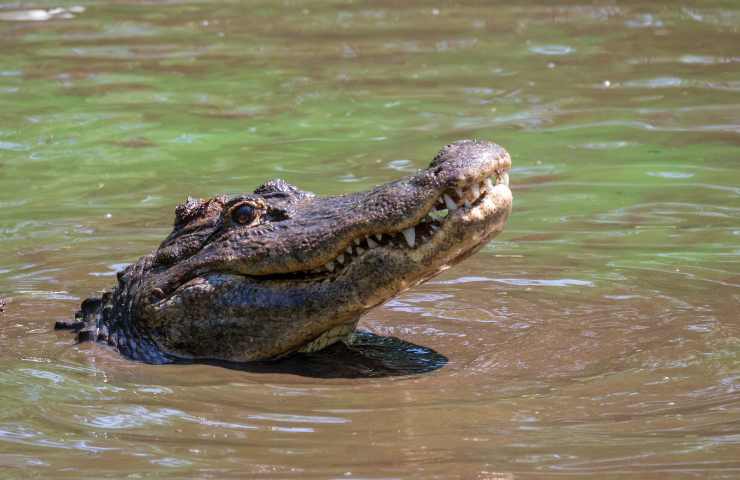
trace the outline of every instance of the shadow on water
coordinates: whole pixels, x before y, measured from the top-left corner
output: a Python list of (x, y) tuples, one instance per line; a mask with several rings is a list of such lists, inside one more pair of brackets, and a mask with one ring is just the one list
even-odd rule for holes
[(266, 362), (236, 363), (217, 361), (200, 362), (253, 373), (284, 373), (316, 378), (374, 378), (413, 375), (427, 373), (441, 368), (447, 364), (448, 358), (432, 349), (404, 341), (395, 337), (382, 336), (366, 331), (357, 331), (349, 345), (341, 342), (336, 343), (318, 352), (310, 353), (298, 353), (280, 360)]

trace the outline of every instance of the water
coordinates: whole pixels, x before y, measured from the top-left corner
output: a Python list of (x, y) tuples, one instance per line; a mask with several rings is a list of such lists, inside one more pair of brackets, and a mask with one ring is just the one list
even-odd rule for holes
[[(740, 476), (740, 171), (740, 53), (737, 49), (740, 9), (735, 1), (706, 1), (697, 6), (662, 3), (548, 2), (538, 5), (359, 2), (41, 1), (0, 3), (0, 294), (11, 299), (0, 323), (0, 478), (312, 478), (401, 479), (620, 478), (735, 478)], [(149, 251), (168, 233), (175, 204), (186, 197), (248, 191), (268, 178), (281, 177), (321, 194), (341, 194), (386, 182), (426, 165), (439, 146), (466, 136), (495, 140), (512, 152), (515, 211), (504, 234), (474, 258), (371, 312), (361, 326), (379, 335), (392, 335), (442, 354), (448, 361), (431, 372), (398, 377), (324, 378), (287, 372), (254, 372), (206, 365), (150, 366), (128, 361), (103, 346), (73, 344), (69, 335), (51, 330), (55, 320), (69, 319), (82, 297), (113, 284), (115, 271)]]

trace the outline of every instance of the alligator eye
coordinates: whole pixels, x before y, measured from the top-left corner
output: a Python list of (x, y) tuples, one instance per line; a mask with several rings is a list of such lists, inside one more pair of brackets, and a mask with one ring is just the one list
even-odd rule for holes
[(251, 205), (247, 204), (243, 204), (233, 210), (232, 215), (233, 220), (237, 223), (242, 225), (246, 225), (252, 223), (256, 217), (257, 213), (256, 209)]

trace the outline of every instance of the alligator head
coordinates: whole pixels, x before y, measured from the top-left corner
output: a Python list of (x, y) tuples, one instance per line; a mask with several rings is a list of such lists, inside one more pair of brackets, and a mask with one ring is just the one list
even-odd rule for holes
[(509, 155), (503, 148), (489, 142), (464, 140), (445, 146), (424, 171), (365, 192), (322, 198), (279, 180), (268, 181), (250, 194), (201, 200), (190, 199), (177, 207), (174, 230), (157, 249), (120, 273), (118, 286), (101, 298), (87, 299), (78, 315), (78, 325), (95, 325), (94, 338), (105, 339), (129, 357), (152, 362), (163, 362), (175, 359), (212, 359), (242, 362), (278, 358), (293, 352), (318, 350), (351, 334), (362, 314), (407, 289), (434, 276), (472, 254), (502, 230), (511, 210), (512, 198), (508, 185)]

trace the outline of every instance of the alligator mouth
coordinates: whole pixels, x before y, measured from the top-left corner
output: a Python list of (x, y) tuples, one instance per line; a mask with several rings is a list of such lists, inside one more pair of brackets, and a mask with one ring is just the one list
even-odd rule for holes
[[(259, 276), (263, 279), (302, 279), (327, 283), (337, 278), (359, 258), (371, 250), (386, 248), (398, 251), (419, 249), (432, 242), (438, 235), (443, 234), (445, 225), (455, 216), (461, 216), (478, 208), (486, 198), (493, 197), (495, 188), (501, 185), (509, 188), (509, 176), (507, 170), (502, 170), (462, 187), (448, 189), (439, 194), (432, 206), (416, 224), (401, 230), (381, 232), (354, 238), (344, 250), (338, 253), (328, 262), (317, 268), (278, 274)], [(485, 238), (485, 234), (480, 237), (481, 243)]]

